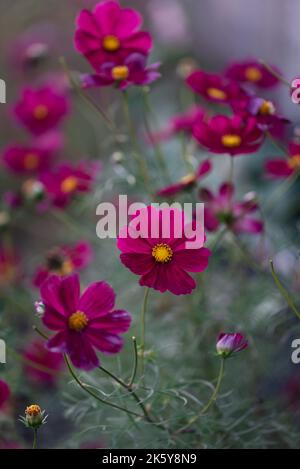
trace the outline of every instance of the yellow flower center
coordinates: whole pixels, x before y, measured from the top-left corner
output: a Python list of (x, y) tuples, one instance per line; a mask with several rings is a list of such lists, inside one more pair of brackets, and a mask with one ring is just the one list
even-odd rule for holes
[(69, 176), (61, 182), (61, 191), (64, 193), (68, 193), (72, 192), (77, 189), (78, 182), (77, 178), (74, 176)]
[(40, 414), (41, 413), (41, 409), (39, 405), (34, 404), (29, 406), (25, 409), (25, 414), (29, 416), (35, 416)]
[(273, 103), (270, 101), (265, 100), (260, 107), (259, 112), (262, 115), (270, 115), (274, 114), (275, 110)]
[(262, 73), (261, 72), (257, 67), (251, 66), (247, 68), (246, 67), (245, 74), (246, 79), (250, 81), (255, 82), (259, 81), (262, 77)]
[(152, 250), (152, 255), (157, 263), (167, 263), (171, 260), (173, 256), (173, 252), (171, 248), (168, 244), (160, 243), (156, 245), (155, 245)]
[(34, 118), (38, 120), (42, 120), (46, 118), (48, 116), (49, 112), (48, 107), (45, 105), (41, 105), (43, 104), (39, 105), (38, 105), (34, 108), (33, 113)]
[(196, 182), (196, 177), (194, 173), (190, 173), (186, 175), (180, 179), (180, 183), (185, 184), (192, 184)]
[(69, 259), (64, 261), (61, 267), (60, 272), (61, 275), (67, 275), (72, 273), (74, 269), (74, 267), (72, 261)]
[(37, 154), (33, 153), (29, 153), (25, 155), (23, 164), (25, 169), (28, 170), (33, 170), (37, 168), (39, 162), (39, 158)]
[(69, 328), (77, 332), (79, 332), (83, 330), (87, 325), (88, 323), (88, 319), (84, 313), (80, 311), (77, 311), (70, 316), (68, 322)]
[(223, 135), (221, 140), (223, 145), (227, 147), (236, 147), (240, 146), (241, 142), (241, 138), (239, 135), (235, 134), (226, 134), (224, 135)]
[(293, 169), (296, 169), (300, 167), (300, 155), (296, 154), (289, 158), (288, 163), (289, 167)]
[(207, 89), (207, 95), (213, 99), (222, 100), (226, 99), (227, 95), (223, 90), (213, 87)]
[(127, 79), (129, 74), (129, 70), (127, 66), (123, 65), (124, 66), (117, 66), (113, 67), (112, 72), (112, 78), (117, 81), (124, 80), (126, 80)]
[(108, 35), (104, 37), (103, 42), (102, 44), (104, 49), (109, 52), (113, 52), (118, 50), (120, 47), (120, 42), (118, 38), (116, 36), (112, 35)]

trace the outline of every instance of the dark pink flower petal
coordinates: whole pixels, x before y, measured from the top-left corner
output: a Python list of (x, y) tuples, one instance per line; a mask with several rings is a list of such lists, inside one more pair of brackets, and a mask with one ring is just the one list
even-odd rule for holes
[(59, 330), (64, 328), (66, 324), (67, 320), (66, 316), (63, 315), (59, 312), (50, 306), (49, 305), (45, 305), (45, 312), (42, 317), (42, 320), (45, 326), (51, 330)]
[(197, 171), (196, 175), (198, 179), (203, 177), (209, 173), (212, 169), (212, 164), (210, 160), (206, 159), (200, 164), (197, 170)]
[(98, 24), (97, 24), (93, 15), (89, 10), (83, 9), (78, 16), (76, 20), (76, 24), (78, 28), (79, 28), (84, 32), (92, 36), (99, 37), (99, 41), (100, 39), (100, 33)]
[(9, 398), (10, 396), (10, 389), (8, 385), (4, 380), (0, 379), (0, 409), (2, 408)]
[(142, 275), (146, 273), (153, 268), (154, 264), (154, 262), (149, 254), (150, 253), (145, 254), (135, 253), (124, 253), (120, 255), (121, 262), (134, 273), (138, 275)]
[(67, 352), (74, 366), (83, 370), (88, 371), (98, 366), (99, 366), (99, 360), (90, 342), (90, 339), (86, 333), (79, 333), (71, 331), (67, 334)]
[(254, 234), (259, 233), (263, 231), (264, 224), (261, 220), (248, 217), (243, 217), (233, 223), (233, 231), (237, 233), (252, 233)]
[(118, 38), (125, 39), (132, 34), (138, 30), (142, 23), (142, 17), (137, 11), (130, 8), (125, 8), (121, 10), (121, 13), (118, 20), (114, 25), (114, 29)]
[(151, 35), (147, 32), (142, 32), (142, 31), (134, 34), (124, 40), (123, 43), (124, 48), (130, 51), (132, 51), (140, 53), (144, 55), (148, 55), (149, 52), (152, 47), (152, 40)]
[(115, 294), (111, 286), (105, 282), (94, 282), (85, 290), (79, 301), (78, 310), (84, 312), (90, 320), (95, 317), (103, 315), (111, 311), (114, 306), (115, 302)]
[(89, 323), (88, 329), (112, 332), (118, 334), (127, 332), (130, 327), (131, 323), (131, 318), (130, 314), (126, 311), (122, 310), (116, 310), (103, 316), (92, 319)]
[(68, 335), (67, 331), (60, 331), (52, 337), (47, 341), (47, 347), (50, 351), (55, 352), (64, 353), (68, 351), (67, 348), (67, 339)]
[(275, 160), (270, 160), (265, 163), (265, 168), (267, 173), (271, 176), (275, 178), (279, 178), (291, 176), (290, 175), (295, 171), (289, 166), (287, 161), (282, 159), (273, 159)]
[(93, 12), (95, 20), (103, 36), (112, 34), (116, 32), (115, 27), (118, 23), (121, 13), (121, 9), (117, 1), (112, 0), (108, 0), (97, 4), (94, 9)]
[(200, 249), (186, 249), (174, 252), (174, 259), (178, 265), (180, 267), (184, 270), (191, 272), (202, 272), (207, 268), (209, 259), (211, 252), (208, 248), (202, 248)]
[(85, 335), (88, 339), (93, 345), (95, 347), (103, 353), (108, 354), (113, 354), (117, 353), (121, 350), (123, 345), (123, 341), (121, 337), (116, 334), (98, 330), (94, 329), (88, 329)]

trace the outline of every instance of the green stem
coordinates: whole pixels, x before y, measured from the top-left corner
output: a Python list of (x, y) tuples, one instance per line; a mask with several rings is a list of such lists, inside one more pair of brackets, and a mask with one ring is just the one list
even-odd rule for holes
[(219, 392), (224, 374), (225, 360), (224, 358), (221, 358), (221, 363), (218, 376), (216, 385), (214, 390), (208, 402), (205, 406), (201, 411), (200, 413), (191, 418), (187, 424), (175, 432), (175, 434), (183, 432), (188, 429), (191, 425), (207, 412), (211, 406), (216, 400)]
[(297, 317), (299, 320), (300, 318), (300, 313), (296, 306), (295, 305), (289, 293), (282, 284), (279, 279), (275, 271), (274, 267), (273, 260), (270, 260), (271, 272), (273, 278), (282, 296), (290, 307)]
[(132, 387), (133, 383), (134, 383), (137, 371), (138, 361), (137, 345), (136, 338), (134, 337), (132, 337), (133, 347), (134, 358), (133, 359), (133, 367), (131, 377), (128, 386), (131, 387)]
[(266, 204), (265, 211), (271, 211), (274, 206), (288, 191), (293, 185), (294, 183), (297, 179), (299, 175), (299, 171), (295, 171), (286, 179), (285, 179), (283, 183), (279, 185), (279, 186), (274, 192), (271, 199), (269, 204)]
[(273, 136), (269, 130), (266, 130), (265, 134), (269, 139), (275, 148), (282, 152), (286, 155), (287, 155), (287, 151), (285, 147), (278, 142)]
[(33, 431), (33, 440), (32, 449), (36, 449), (37, 447), (37, 428), (34, 428)]
[(151, 192), (150, 183), (150, 179), (149, 177), (147, 164), (143, 155), (140, 150), (136, 133), (134, 125), (131, 118), (129, 104), (128, 95), (126, 91), (123, 91), (122, 93), (124, 113), (127, 124), (130, 137), (133, 148), (133, 154), (135, 158), (139, 168), (140, 173), (144, 181), (145, 186), (150, 194)]
[(73, 378), (81, 388), (95, 399), (103, 404), (105, 404), (116, 409), (126, 412), (128, 414), (135, 415), (133, 416), (143, 418), (143, 415), (141, 415), (135, 412), (129, 410), (118, 405), (105, 400), (100, 398), (100, 397), (87, 387), (87, 385), (80, 380), (75, 373), (72, 367), (66, 354), (64, 354), (64, 359), (68, 369), (70, 373)]
[(141, 357), (142, 373), (144, 373), (144, 359), (145, 347), (146, 321), (146, 317), (145, 319), (148, 300), (149, 295), (150, 291), (149, 287), (146, 287), (146, 288), (143, 301), (141, 313), (141, 345), (140, 343)]

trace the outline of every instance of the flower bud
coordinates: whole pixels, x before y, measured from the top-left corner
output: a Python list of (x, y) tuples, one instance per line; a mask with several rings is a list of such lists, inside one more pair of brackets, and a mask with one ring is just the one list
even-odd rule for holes
[(28, 426), (34, 428), (38, 428), (45, 422), (44, 413), (46, 412), (41, 410), (40, 406), (39, 406), (35, 404), (28, 406), (25, 410), (25, 419)]
[(243, 335), (238, 333), (222, 333), (218, 336), (216, 347), (218, 355), (225, 359), (230, 357), (234, 353), (236, 353), (248, 347), (248, 343), (245, 339)]

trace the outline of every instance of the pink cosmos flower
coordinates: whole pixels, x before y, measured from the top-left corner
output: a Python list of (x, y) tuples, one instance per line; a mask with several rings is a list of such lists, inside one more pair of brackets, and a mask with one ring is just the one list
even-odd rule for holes
[(182, 191), (187, 190), (193, 187), (197, 184), (197, 181), (202, 179), (210, 172), (212, 168), (212, 163), (208, 160), (204, 160), (199, 166), (195, 173), (191, 173), (185, 176), (175, 184), (172, 184), (158, 191), (157, 194), (159, 196), (164, 196), (169, 197), (174, 195)]
[(238, 333), (225, 333), (221, 332), (218, 338), (216, 346), (217, 352), (222, 358), (229, 358), (232, 354), (237, 353), (243, 350), (248, 347), (248, 343), (242, 334)]
[(0, 410), (2, 409), (9, 398), (10, 396), (10, 389), (8, 385), (4, 380), (0, 379)]
[(150, 143), (154, 144), (158, 142), (167, 140), (175, 135), (179, 133), (184, 132), (188, 134), (192, 134), (192, 131), (195, 124), (202, 121), (204, 117), (205, 113), (202, 107), (194, 105), (185, 112), (180, 114), (175, 115), (170, 121), (169, 125), (164, 129), (158, 132), (152, 133), (149, 139)]
[(288, 148), (288, 154), (287, 158), (283, 159), (278, 158), (269, 160), (265, 163), (265, 169), (268, 175), (274, 178), (286, 178), (299, 171), (300, 169), (300, 144), (294, 142), (290, 142)]
[[(175, 295), (188, 294), (196, 287), (195, 280), (186, 272), (202, 272), (207, 268), (210, 251), (203, 247), (192, 249), (186, 246), (187, 239), (184, 228), (188, 225), (183, 212), (167, 208), (162, 210), (149, 206), (138, 211), (127, 227), (121, 230), (117, 243), (118, 248), (121, 252), (120, 259), (125, 266), (134, 273), (141, 276), (139, 284), (163, 292), (168, 290)], [(140, 230), (134, 225), (137, 217), (147, 223), (148, 230), (141, 235)], [(169, 222), (170, 232), (168, 237), (163, 236), (166, 218)], [(179, 216), (180, 228), (176, 220)], [(180, 233), (175, 232), (180, 229)]]
[(186, 79), (186, 84), (196, 93), (202, 96), (209, 101), (220, 103), (229, 103), (243, 98), (245, 94), (239, 84), (220, 75), (207, 73), (201, 70), (195, 70)]
[[(35, 383), (44, 385), (53, 386), (56, 382), (63, 365), (63, 358), (62, 354), (50, 352), (45, 346), (44, 341), (36, 340), (29, 344), (23, 352), (23, 356), (26, 360), (24, 370), (27, 376)], [(29, 364), (32, 363), (32, 366)]]
[(83, 88), (99, 87), (108, 86), (115, 84), (119, 89), (124, 90), (133, 85), (143, 86), (151, 84), (161, 76), (157, 70), (160, 65), (159, 63), (152, 64), (148, 67), (146, 63), (147, 57), (138, 53), (132, 53), (123, 62), (107, 62), (101, 65), (98, 74), (86, 74), (81, 76), (81, 83)]
[(195, 125), (193, 130), (193, 134), (196, 140), (202, 145), (207, 148), (212, 152), (217, 154), (224, 153), (228, 153), (232, 156), (253, 153), (257, 151), (263, 142), (264, 138), (264, 133), (257, 127), (257, 123), (255, 117), (244, 118), (238, 114), (230, 117), (221, 115), (213, 116), (208, 122), (201, 122)]
[[(231, 79), (236, 80), (243, 83), (250, 83), (255, 85), (260, 88), (270, 88), (278, 84), (279, 80), (264, 67), (264, 65), (259, 62), (255, 60), (249, 60), (247, 61), (237, 62), (230, 65), (224, 73)], [(277, 72), (280, 73), (277, 68), (272, 66), (272, 69)]]
[(18, 101), (13, 110), (17, 121), (19, 122), (34, 135), (40, 135), (55, 128), (63, 119), (68, 113), (70, 108), (68, 98), (63, 94), (59, 93), (55, 87), (46, 86), (37, 89), (31, 88), (25, 88), (22, 93), (21, 99)]
[(275, 106), (273, 102), (256, 96), (247, 95), (242, 99), (231, 104), (234, 112), (239, 114), (245, 117), (251, 116), (256, 117), (257, 125), (262, 131), (269, 130), (273, 129), (282, 124), (286, 124), (290, 122), (289, 120), (284, 118), (279, 114), (278, 114)]
[(140, 31), (142, 22), (142, 18), (138, 12), (129, 8), (121, 8), (117, 0), (108, 0), (97, 4), (92, 12), (85, 9), (81, 11), (76, 21), (77, 27), (75, 34), (75, 46), (78, 51), (85, 56), (96, 71), (99, 72), (101, 64), (122, 61), (130, 54), (136, 52), (144, 55), (148, 55), (152, 46), (152, 39), (148, 32)]
[(225, 183), (220, 186), (219, 192), (216, 196), (209, 190), (204, 188), (199, 191), (200, 199), (205, 203), (204, 212), (205, 228), (210, 231), (216, 231), (223, 222), (230, 230), (237, 234), (242, 233), (246, 233), (257, 234), (263, 231), (263, 223), (261, 220), (252, 217), (252, 213), (258, 209), (258, 205), (254, 194), (252, 193), (246, 194), (243, 201), (237, 202), (233, 200), (234, 192), (234, 186), (229, 183)]
[(23, 145), (19, 144), (13, 144), (8, 146), (4, 149), (2, 154), (3, 162), (8, 169), (15, 173), (20, 173), (18, 174), (38, 172), (49, 168), (54, 158), (55, 154), (63, 146), (63, 136), (58, 132), (50, 132), (34, 140), (32, 143)]
[(45, 307), (45, 312), (42, 319), (46, 327), (57, 332), (47, 343), (47, 348), (53, 352), (68, 353), (73, 365), (87, 371), (99, 366), (99, 360), (93, 348), (95, 348), (106, 354), (114, 354), (119, 352), (124, 344), (120, 335), (128, 331), (132, 320), (129, 313), (123, 310), (114, 310), (115, 294), (110, 285), (103, 281), (92, 283), (81, 295), (78, 273), (65, 277), (51, 275), (40, 287), (41, 299)]
[(81, 241), (76, 244), (71, 246), (64, 245), (56, 247), (49, 251), (46, 258), (44, 266), (39, 267), (35, 273), (33, 281), (34, 285), (38, 287), (52, 274), (63, 275), (67, 275), (85, 268), (92, 261), (92, 249), (90, 243), (83, 241)]
[(40, 176), (40, 181), (44, 188), (48, 199), (53, 205), (62, 208), (68, 204), (76, 194), (81, 193), (90, 192), (91, 186), (95, 179), (95, 174), (99, 169), (99, 164), (88, 164), (83, 162), (74, 167), (66, 163), (58, 166), (51, 171), (45, 172)]

